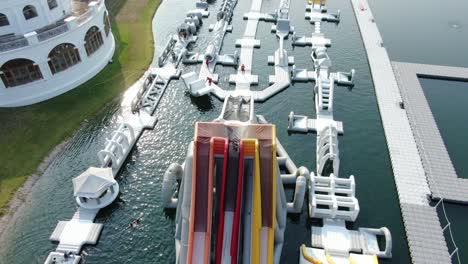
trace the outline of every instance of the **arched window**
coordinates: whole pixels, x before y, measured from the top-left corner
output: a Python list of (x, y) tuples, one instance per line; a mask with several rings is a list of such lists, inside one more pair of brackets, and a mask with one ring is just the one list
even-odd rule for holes
[(95, 52), (103, 45), (103, 40), (102, 35), (98, 27), (94, 26), (93, 25), (87, 32), (85, 36), (85, 48), (88, 56), (92, 55)]
[(48, 63), (52, 73), (53, 74), (63, 71), (74, 65), (79, 63), (81, 61), (78, 49), (72, 44), (68, 43), (64, 43), (57, 46), (49, 53), (48, 59)]
[(10, 25), (9, 21), (6, 15), (2, 13), (0, 13), (0, 27), (5, 26), (6, 26)]
[(111, 28), (110, 20), (109, 19), (108, 12), (105, 12), (104, 15), (104, 26), (106, 37), (108, 36)]
[(0, 69), (0, 76), (6, 87), (8, 88), (30, 83), (43, 78), (42, 74), (38, 65), (36, 65), (33, 61), (26, 59), (16, 59), (6, 62)]
[(50, 10), (51, 10), (57, 7), (58, 5), (56, 0), (47, 0), (48, 6)]
[(38, 16), (37, 11), (35, 7), (31, 5), (27, 5), (27, 6), (23, 8), (23, 14), (26, 20), (28, 20)]

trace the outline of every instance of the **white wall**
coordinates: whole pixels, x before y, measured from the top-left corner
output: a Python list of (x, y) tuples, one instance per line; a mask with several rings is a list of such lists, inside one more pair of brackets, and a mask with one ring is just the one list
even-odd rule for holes
[[(50, 11), (46, 0), (0, 0), (0, 13), (7, 15), (10, 25), (8, 26), (0, 27), (0, 36), (3, 35), (13, 33), (20, 35), (33, 31), (37, 29), (53, 23), (64, 17), (64, 14), (71, 14), (71, 0), (57, 0), (58, 6)], [(38, 13), (37, 17), (27, 20), (23, 16), (23, 8), (28, 5), (33, 5), (36, 9)]]
[[(112, 57), (115, 47), (115, 41), (112, 32), (106, 37), (104, 29), (104, 22), (103, 18), (106, 11), (105, 4), (96, 9), (96, 14), (86, 22), (80, 26), (76, 26), (66, 33), (48, 40), (26, 47), (2, 53), (0, 53), (0, 66), (12, 59), (23, 58), (33, 60), (40, 68), (44, 79), (23, 85), (14, 87), (6, 88), (0, 79), (0, 107), (7, 107), (27, 105), (42, 101), (56, 96), (72, 89), (90, 79), (106, 66), (108, 62)], [(53, 48), (62, 43), (70, 43), (76, 46), (79, 50), (81, 62), (61, 72), (52, 75), (48, 63), (48, 55)], [(95, 53), (88, 57), (84, 47), (85, 42), (84, 40), (86, 32), (93, 26), (97, 26), (101, 31), (103, 37), (104, 43)]]

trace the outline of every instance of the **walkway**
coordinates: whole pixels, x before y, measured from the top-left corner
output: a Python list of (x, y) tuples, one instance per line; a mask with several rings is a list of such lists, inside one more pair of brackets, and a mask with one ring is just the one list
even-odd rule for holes
[(468, 81), (468, 68), (455, 67), (393, 62), (393, 67), (405, 105), (410, 123), (414, 133), (416, 142), (419, 150), (428, 179), (429, 185), (434, 199), (443, 199), (448, 201), (462, 203), (468, 203), (468, 179), (458, 178), (450, 157), (429, 106), (418, 78), (418, 77), (437, 79)]
[(380, 34), (368, 4), (366, 0), (351, 0), (365, 47), (374, 83), (377, 98), (390, 156), (404, 223), (411, 257), (414, 264), (451, 263), (450, 257), (438, 216), (435, 208), (430, 206), (428, 197), (430, 192), (423, 166), (406, 112), (399, 104), (402, 100), (396, 79), (393, 73), (392, 65), (386, 50), (383, 46)]
[[(261, 11), (262, 0), (253, 0), (252, 3), (250, 12), (244, 15), (248, 18), (243, 38), (236, 41), (236, 46), (240, 46), (241, 48), (238, 72), (236, 75), (231, 75), (230, 79), (233, 80), (235, 79), (236, 87), (237, 91), (241, 90), (245, 90), (249, 91), (252, 84), (258, 84), (258, 76), (252, 74), (252, 64), (254, 48), (260, 48), (260, 40), (255, 39), (256, 34), (259, 21), (262, 16)], [(245, 72), (241, 71), (242, 66), (245, 66)]]

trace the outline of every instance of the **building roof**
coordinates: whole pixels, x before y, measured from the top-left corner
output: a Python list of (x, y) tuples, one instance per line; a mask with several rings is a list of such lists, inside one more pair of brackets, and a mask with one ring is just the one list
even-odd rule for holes
[(110, 168), (99, 168), (91, 167), (77, 177), (73, 179), (74, 195), (75, 196), (90, 198), (97, 198), (112, 185), (116, 183), (115, 179), (113, 178), (112, 169)]

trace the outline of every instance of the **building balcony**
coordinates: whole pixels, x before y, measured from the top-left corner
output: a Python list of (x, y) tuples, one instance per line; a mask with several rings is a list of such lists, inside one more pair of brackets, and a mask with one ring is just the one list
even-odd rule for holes
[(55, 23), (38, 29), (22, 35), (8, 35), (0, 37), (0, 54), (11, 51), (32, 46), (39, 43), (43, 42), (66, 33), (84, 24), (101, 10), (104, 6), (104, 0), (93, 0), (95, 1), (87, 0), (88, 1), (72, 0), (72, 14), (65, 17)]
[(115, 40), (111, 30), (110, 20), (103, 0), (88, 2), (88, 8), (79, 16), (69, 16), (55, 23), (20, 36), (10, 35), (0, 37), (0, 107), (15, 107), (33, 104), (51, 98), (75, 88), (90, 79), (105, 67), (112, 58), (115, 47)]

